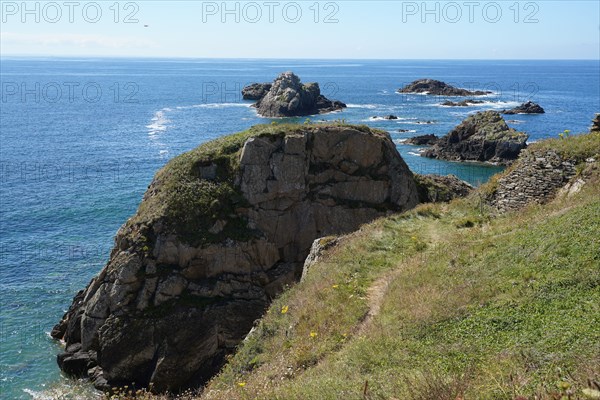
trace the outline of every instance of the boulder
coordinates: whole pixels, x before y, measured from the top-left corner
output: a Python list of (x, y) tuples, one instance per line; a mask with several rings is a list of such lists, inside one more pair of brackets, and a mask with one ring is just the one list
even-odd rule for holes
[(245, 132), (216, 140), (173, 159), (155, 175), (136, 213), (118, 230), (108, 263), (83, 291), (76, 295), (72, 305), (53, 331), (53, 337), (67, 341), (66, 351), (58, 356), (59, 366), (68, 374), (88, 376), (100, 390), (135, 383), (137, 387), (151, 387), (156, 391), (174, 391), (203, 384), (216, 373), (266, 309), (271, 299), (300, 278), (306, 258), (316, 238), (348, 233), (377, 218), (414, 207), (419, 199), (413, 176), (386, 132), (347, 125), (261, 125)]
[(432, 134), (425, 134), (427, 135), (414, 136), (416, 137), (409, 138), (403, 142), (404, 144), (417, 145), (421, 146), (422, 145), (434, 145), (439, 139), (436, 135)]
[(455, 87), (438, 80), (428, 79), (419, 79), (398, 90), (401, 93), (426, 94), (430, 95), (451, 96), (477, 96), (486, 95), (492, 93), (488, 91), (471, 91)]
[(340, 243), (341, 237), (330, 236), (328, 237), (320, 238), (315, 240), (312, 245), (309, 253), (304, 263), (301, 277), (301, 281), (305, 280), (311, 267), (315, 265), (324, 255), (328, 250), (336, 246)]
[(543, 108), (537, 104), (530, 101), (522, 104), (521, 105), (509, 110), (503, 110), (501, 113), (509, 115), (518, 114), (540, 114), (545, 113)]
[(243, 99), (248, 100), (260, 100), (271, 88), (273, 84), (267, 83), (254, 83), (247, 86), (242, 89), (242, 93)]
[[(269, 90), (263, 93), (254, 105), (257, 109), (258, 114), (265, 117), (284, 117), (305, 116), (341, 110), (347, 106), (339, 101), (333, 101), (328, 99), (320, 93), (320, 88), (318, 83), (312, 83), (302, 84), (299, 77), (291, 72), (285, 72), (278, 76), (275, 80), (272, 85), (263, 84), (262, 89), (266, 88), (266, 85), (270, 86)], [(245, 88), (242, 92), (251, 93), (254, 95), (258, 95), (257, 85), (252, 88), (250, 86)]]
[(439, 139), (433, 147), (423, 152), (422, 156), (453, 161), (472, 161), (489, 162), (499, 164), (508, 164), (515, 160), (519, 154), (526, 146), (528, 135), (508, 127), (506, 123), (498, 112), (492, 111), (483, 111), (470, 116), (446, 135)]
[(442, 176), (438, 175), (425, 175), (415, 174), (415, 180), (419, 194), (419, 200), (421, 203), (442, 202), (448, 202), (456, 198), (466, 197), (475, 187), (453, 175)]

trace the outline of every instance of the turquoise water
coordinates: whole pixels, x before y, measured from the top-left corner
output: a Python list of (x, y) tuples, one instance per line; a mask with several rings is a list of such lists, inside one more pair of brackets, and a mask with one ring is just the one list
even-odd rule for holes
[[(0, 398), (23, 399), (71, 390), (75, 384), (61, 376), (54, 359), (60, 348), (47, 334), (60, 318), (76, 292), (85, 286), (106, 262), (116, 230), (134, 212), (155, 171), (173, 157), (211, 139), (272, 120), (258, 117), (238, 92), (246, 83), (270, 81), (279, 73), (291, 69), (306, 82), (319, 81), (325, 96), (346, 102), (350, 107), (342, 112), (312, 118), (365, 124), (389, 131), (413, 172), (453, 174), (478, 185), (500, 169), (478, 164), (460, 164), (420, 158), (418, 147), (400, 144), (403, 138), (429, 133), (443, 135), (473, 111), (508, 108), (530, 99), (545, 107), (547, 114), (507, 116), (510, 126), (530, 134), (530, 141), (553, 137), (567, 128), (574, 132), (587, 131), (594, 113), (600, 111), (600, 74), (598, 61), (427, 61), (219, 60), (61, 59), (2, 58), (0, 69), (2, 93), (0, 116)], [(395, 90), (413, 80), (427, 76), (465, 87), (495, 91), (482, 106), (463, 108), (438, 107), (444, 98), (396, 94)], [(402, 120), (388, 122), (371, 117), (395, 114)]]

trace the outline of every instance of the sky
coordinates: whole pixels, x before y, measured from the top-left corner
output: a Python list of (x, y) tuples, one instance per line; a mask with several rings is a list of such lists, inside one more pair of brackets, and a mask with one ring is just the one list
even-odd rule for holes
[(165, 1), (59, 1), (0, 1), (0, 55), (129, 57), (240, 58), (383, 59), (600, 59), (600, 1), (539, 0), (535, 1), (356, 1)]

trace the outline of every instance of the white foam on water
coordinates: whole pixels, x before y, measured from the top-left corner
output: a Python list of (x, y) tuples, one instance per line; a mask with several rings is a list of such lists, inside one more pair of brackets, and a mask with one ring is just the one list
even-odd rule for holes
[(59, 399), (80, 400), (90, 400), (95, 399), (99, 400), (103, 398), (103, 395), (88, 388), (83, 389), (75, 386), (71, 387), (67, 385), (61, 385), (50, 389), (39, 391), (28, 389), (23, 389), (23, 392), (30, 396), (32, 400), (55, 400)]
[(468, 108), (484, 108), (486, 107), (494, 109), (501, 109), (512, 108), (517, 106), (521, 104), (521, 103), (514, 101), (485, 101), (482, 103), (473, 104), (469, 104), (466, 106), (451, 106), (440, 104), (442, 103), (430, 104), (429, 106), (433, 107), (458, 109), (463, 108), (467, 109)]
[(207, 103), (205, 104), (193, 105), (192, 108), (221, 108), (238, 107), (242, 107), (247, 108), (251, 107), (252, 103)]
[(159, 133), (167, 130), (167, 125), (170, 121), (164, 114), (172, 109), (164, 108), (155, 113), (153, 118), (151, 120), (152, 123), (145, 127), (149, 129), (148, 134), (151, 136), (155, 135)]
[(378, 104), (347, 104), (347, 108), (352, 108), (371, 109), (376, 109), (381, 107), (385, 107), (384, 105)]
[(222, 103), (207, 103), (197, 104), (186, 106), (180, 106), (174, 107), (178, 110), (185, 110), (198, 108), (202, 108), (217, 109), (233, 107), (242, 107), (247, 108), (251, 107), (253, 103), (228, 103), (224, 102)]
[(373, 116), (375, 117), (370, 117), (366, 119), (362, 119), (361, 121), (363, 122), (376, 121), (397, 121), (395, 122), (402, 121), (408, 121), (415, 120), (418, 118), (410, 117), (407, 118), (403, 117), (399, 117), (395, 119), (388, 119), (384, 117), (378, 116)]

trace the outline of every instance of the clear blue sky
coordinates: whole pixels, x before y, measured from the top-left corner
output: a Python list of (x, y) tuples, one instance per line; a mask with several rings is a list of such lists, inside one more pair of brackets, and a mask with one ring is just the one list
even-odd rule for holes
[(21, 1), (1, 1), (0, 55), (104, 56), (219, 58), (292, 58), (495, 59), (600, 59), (600, 6), (598, 1), (472, 1), (468, 0), (428, 2), (416, 1), (257, 1), (253, 2), (157, 1), (118, 2), (115, 8), (115, 0), (104, 2), (77, 1), (78, 5), (68, 6), (61, 0), (54, 2), (27, 2), (25, 11)]

